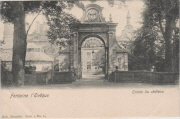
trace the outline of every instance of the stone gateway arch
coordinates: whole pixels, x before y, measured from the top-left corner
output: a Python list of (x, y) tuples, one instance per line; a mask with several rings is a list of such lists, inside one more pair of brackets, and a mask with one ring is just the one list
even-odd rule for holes
[[(128, 57), (126, 52), (122, 52), (116, 40), (116, 29), (117, 23), (113, 23), (111, 19), (107, 22), (104, 18), (102, 14), (102, 12), (103, 8), (98, 5), (94, 4), (90, 4), (88, 5), (87, 5), (84, 11), (82, 19), (80, 24), (78, 25), (77, 30), (78, 32), (76, 37), (74, 40), (74, 44), (72, 52), (72, 60), (71, 64), (75, 72), (75, 74), (79, 79), (82, 78), (82, 56), (81, 49), (82, 51), (82, 46), (88, 40), (89, 44), (85, 45), (88, 47), (98, 46), (98, 42), (103, 48), (104, 46), (105, 54), (105, 75), (107, 79), (109, 75), (109, 74), (116, 69), (117, 66), (123, 65), (126, 71), (128, 68), (128, 64), (127, 59)], [(91, 39), (95, 41), (90, 41)]]

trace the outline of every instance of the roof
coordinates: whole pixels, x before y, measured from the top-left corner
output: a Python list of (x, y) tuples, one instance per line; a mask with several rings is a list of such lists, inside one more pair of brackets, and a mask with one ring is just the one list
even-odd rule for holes
[[(53, 58), (52, 58), (46, 54), (42, 52), (27, 52), (26, 55), (26, 61), (37, 61), (50, 62), (54, 61)], [(4, 61), (12, 61), (12, 53), (2, 53), (1, 56), (1, 60)]]
[(53, 58), (52, 58), (46, 54), (42, 52), (27, 52), (26, 57), (26, 61), (52, 61), (50, 62), (54, 61)]
[(41, 48), (41, 46), (39, 46), (33, 43), (27, 43), (27, 48)]

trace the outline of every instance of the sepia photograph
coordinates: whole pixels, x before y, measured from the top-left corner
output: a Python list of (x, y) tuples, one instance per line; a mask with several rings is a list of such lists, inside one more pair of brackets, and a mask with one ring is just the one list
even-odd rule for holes
[(1, 89), (1, 109), (0, 118), (5, 119), (33, 119), (37, 118), (42, 119), (47, 118), (51, 119), (58, 118), (104, 118), (109, 119), (142, 118), (176, 118), (180, 117), (180, 98), (179, 75), (179, 0), (81, 0), (37, 1), (0, 1), (0, 31)]

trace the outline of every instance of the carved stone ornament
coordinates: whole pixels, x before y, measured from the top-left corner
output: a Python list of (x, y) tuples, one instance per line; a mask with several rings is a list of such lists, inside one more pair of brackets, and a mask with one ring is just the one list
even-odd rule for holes
[(91, 5), (87, 5), (83, 14), (82, 22), (105, 22), (105, 20), (102, 15), (102, 10), (103, 8), (98, 5), (94, 4), (89, 4)]

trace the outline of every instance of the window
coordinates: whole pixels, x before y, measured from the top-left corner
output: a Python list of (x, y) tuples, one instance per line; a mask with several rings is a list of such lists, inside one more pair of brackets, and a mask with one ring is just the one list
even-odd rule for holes
[(91, 70), (91, 62), (87, 62), (87, 70)]
[(91, 53), (89, 52), (87, 52), (87, 58), (90, 59), (91, 59)]
[(87, 65), (87, 70), (91, 70), (91, 65)]

